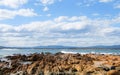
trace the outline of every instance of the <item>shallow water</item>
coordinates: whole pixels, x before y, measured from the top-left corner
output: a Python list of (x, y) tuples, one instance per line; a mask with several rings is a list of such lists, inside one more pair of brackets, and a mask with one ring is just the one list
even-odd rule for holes
[(101, 54), (111, 54), (120, 55), (120, 49), (0, 49), (0, 57), (7, 56), (7, 55), (20, 54), (26, 54), (37, 53), (46, 52), (55, 53), (59, 52), (66, 53), (75, 53), (86, 54), (90, 53)]

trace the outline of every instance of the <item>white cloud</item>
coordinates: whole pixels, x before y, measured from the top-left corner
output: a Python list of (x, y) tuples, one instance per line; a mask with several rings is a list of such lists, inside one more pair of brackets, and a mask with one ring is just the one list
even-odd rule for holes
[(14, 17), (18, 15), (19, 16), (26, 16), (24, 17), (36, 16), (37, 15), (34, 11), (33, 9), (24, 9), (14, 10), (0, 9), (0, 20), (9, 19), (13, 19)]
[(52, 15), (50, 14), (45, 15), (48, 17), (49, 17)]
[(76, 16), (74, 16), (69, 19), (70, 21), (74, 21), (78, 20), (78, 17)]
[(23, 5), (24, 4), (25, 4), (29, 1), (27, 0), (0, 0), (0, 6), (4, 6), (12, 8), (17, 8)]
[(66, 16), (61, 16), (59, 17), (54, 19), (55, 22), (59, 22), (67, 20), (69, 18)]
[(55, 0), (40, 0), (41, 3), (46, 6), (47, 5), (53, 4)]
[(5, 32), (13, 30), (13, 26), (4, 24), (0, 24), (0, 32)]
[(101, 14), (95, 13), (91, 14), (94, 16), (99, 16)]
[[(45, 45), (67, 45), (82, 46), (99, 45), (105, 45), (120, 44), (120, 42), (117, 40), (120, 40), (120, 27), (115, 27), (112, 25), (119, 24), (120, 24), (120, 17), (117, 16), (117, 17), (110, 19), (93, 19), (89, 18), (86, 16), (75, 16), (71, 17), (65, 16), (61, 16), (52, 20), (44, 21), (30, 22), (32, 23), (30, 23), (17, 26), (8, 25), (2, 24), (0, 24), (0, 34), (1, 32), (0, 38), (1, 39), (0, 41), (3, 42), (9, 46), (28, 46)], [(0, 44), (1, 45), (4, 43)]]
[(48, 7), (44, 7), (43, 11), (48, 11), (50, 9)]
[(17, 11), (16, 10), (16, 14), (22, 16), (37, 16), (37, 15), (34, 11), (33, 9), (21, 9)]
[(111, 2), (110, 6), (111, 4), (112, 6), (117, 3), (119, 3), (119, 1), (117, 0), (83, 0), (76, 3), (77, 6), (85, 7), (88, 7), (93, 6), (100, 3), (110, 3)]
[(37, 5), (42, 5), (44, 7), (43, 10), (44, 11), (48, 11), (49, 10), (48, 6), (54, 4), (56, 2), (61, 2), (63, 0), (38, 0), (38, 2), (34, 4)]
[(77, 6), (83, 6), (88, 7), (93, 5), (97, 3), (99, 0), (83, 0), (76, 3)]
[[(54, 23), (50, 21), (47, 21), (43, 22), (33, 22), (29, 24), (21, 25), (17, 27), (16, 28), (17, 31), (21, 31), (22, 33), (22, 31), (31, 32), (39, 32), (48, 31), (51, 26), (52, 25), (54, 25)], [(47, 28), (48, 26), (49, 28)], [(47, 29), (47, 30), (46, 31), (46, 29)]]
[(112, 2), (114, 0), (99, 0), (99, 2), (108, 3), (108, 2)]
[(116, 4), (115, 3), (114, 8), (120, 8), (120, 4)]
[(79, 22), (69, 23), (66, 24), (61, 27), (62, 30), (79, 30), (84, 29), (84, 28), (88, 23), (86, 21), (86, 24), (83, 20), (83, 22)]
[(0, 9), (0, 20), (7, 19), (11, 19), (16, 15), (15, 12), (8, 10), (4, 9)]

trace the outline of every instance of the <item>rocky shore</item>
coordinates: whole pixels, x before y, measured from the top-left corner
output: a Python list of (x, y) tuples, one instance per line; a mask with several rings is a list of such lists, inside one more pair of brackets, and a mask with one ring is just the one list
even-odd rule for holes
[(24, 55), (18, 54), (11, 56), (7, 56), (3, 59), (2, 57), (0, 60), (0, 75), (120, 75), (120, 55), (112, 55), (94, 54), (87, 54), (83, 55), (79, 54), (70, 54), (58, 53), (54, 54), (48, 53), (43, 53), (37, 54), (39, 53), (33, 53), (35, 54)]

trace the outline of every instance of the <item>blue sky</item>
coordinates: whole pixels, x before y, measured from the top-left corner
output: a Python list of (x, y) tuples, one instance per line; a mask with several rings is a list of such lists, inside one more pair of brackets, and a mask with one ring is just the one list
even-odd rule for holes
[(3, 46), (30, 46), (51, 45), (56, 45), (75, 46), (84, 46), (105, 45), (115, 45), (120, 44), (120, 1), (118, 0), (0, 0), (0, 45)]

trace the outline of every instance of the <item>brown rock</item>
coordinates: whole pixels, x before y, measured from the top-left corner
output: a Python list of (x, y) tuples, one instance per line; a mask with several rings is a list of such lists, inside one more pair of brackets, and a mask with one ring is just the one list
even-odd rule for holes
[(107, 75), (120, 75), (120, 71), (114, 70), (112, 70), (108, 72)]

